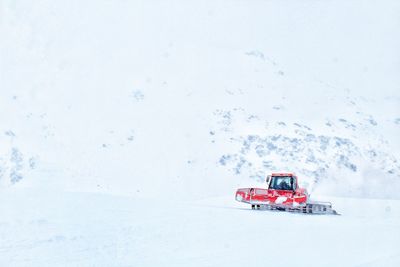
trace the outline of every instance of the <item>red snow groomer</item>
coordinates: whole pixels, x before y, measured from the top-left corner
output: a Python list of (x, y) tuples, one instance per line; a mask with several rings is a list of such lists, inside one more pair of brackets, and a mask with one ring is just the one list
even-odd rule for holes
[(261, 209), (293, 211), (316, 214), (337, 214), (336, 210), (333, 210), (330, 202), (320, 202), (310, 201), (308, 191), (304, 188), (299, 188), (297, 176), (293, 173), (273, 173), (266, 178), (267, 188), (242, 188), (237, 190), (236, 195), (236, 200), (240, 202), (251, 204), (252, 209)]

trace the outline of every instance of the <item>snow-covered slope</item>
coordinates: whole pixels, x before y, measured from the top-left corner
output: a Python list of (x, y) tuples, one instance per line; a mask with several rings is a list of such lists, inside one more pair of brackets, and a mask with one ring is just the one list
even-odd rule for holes
[(12, 205), (2, 205), (2, 214), (0, 228), (0, 266), (7, 266), (138, 266), (142, 267), (161, 266), (245, 266), (249, 264), (253, 266), (305, 266), (309, 267), (328, 266), (374, 267), (378, 266), (395, 267), (400, 263), (400, 256), (397, 245), (400, 236), (398, 228), (400, 221), (400, 200), (352, 199), (333, 198), (336, 208), (343, 212), (343, 216), (317, 216), (278, 212), (254, 211), (229, 198), (214, 198), (194, 201), (180, 202), (164, 200), (161, 206), (159, 201), (95, 194), (41, 192), (42, 198), (31, 192), (19, 190), (0, 195), (0, 203), (16, 200)]
[[(211, 197), (222, 197), (225, 206), (225, 196), (231, 196), (238, 186), (260, 185), (266, 173), (280, 170), (297, 172), (304, 185), (316, 196), (357, 197), (362, 200), (338, 198), (338, 204), (348, 202), (351, 207), (369, 206), (376, 201), (361, 198), (392, 199), (394, 209), (388, 213), (398, 219), (397, 201), (400, 197), (400, 98), (399, 53), (400, 5), (399, 1), (247, 1), (243, 0), (169, 1), (89, 1), (20, 1), (2, 0), (0, 4), (0, 154), (0, 212), (6, 214), (0, 218), (1, 264), (19, 266), (70, 265), (64, 258), (74, 244), (61, 239), (61, 257), (50, 258), (48, 244), (40, 248), (43, 235), (60, 221), (56, 235), (71, 238), (81, 235), (86, 237), (77, 247), (85, 251), (91, 236), (104, 230), (101, 226), (86, 235), (86, 229), (94, 223), (83, 215), (93, 209), (101, 214), (104, 202), (112, 202), (112, 216), (123, 216), (124, 211), (118, 211), (118, 205), (133, 205), (126, 223), (138, 220), (139, 239), (122, 239), (128, 243), (117, 247), (136, 254), (119, 260), (117, 266), (158, 265), (142, 254), (147, 247), (167, 248), (169, 236), (146, 235), (149, 229), (139, 229), (150, 220), (157, 229), (157, 211), (144, 217), (146, 203), (189, 201), (182, 209), (191, 208), (199, 201), (211, 201)], [(337, 209), (344, 214), (339, 224), (353, 227), (371, 219), (378, 220), (362, 229), (369, 232), (380, 225), (390, 230), (365, 245), (355, 261), (349, 262), (348, 266), (367, 263), (358, 260), (370, 252), (374, 240), (393, 245), (388, 233), (397, 238), (399, 234), (392, 226), (399, 221), (375, 218), (373, 211), (359, 221), (353, 209), (343, 206)], [(211, 215), (220, 212), (231, 219), (248, 218), (246, 228), (260, 229), (274, 215), (240, 213), (242, 210), (210, 208)], [(208, 210), (182, 214), (189, 221), (200, 220), (199, 224), (189, 223), (184, 240), (190, 239), (186, 234), (198, 227), (213, 228), (211, 217), (201, 222)], [(70, 264), (78, 266), (109, 265), (118, 255), (108, 257), (104, 262), (87, 260), (101, 246), (93, 245), (89, 252), (80, 254), (81, 260)], [(73, 216), (73, 207), (67, 203), (76, 196), (82, 202), (91, 202), (76, 217), (83, 216), (81, 223)], [(124, 229), (105, 217), (97, 217), (101, 225), (124, 235)], [(206, 262), (202, 257), (193, 265), (223, 265), (213, 260), (209, 250)], [(45, 260), (35, 261), (28, 248), (38, 249)], [(314, 223), (322, 229), (335, 219), (316, 219)], [(160, 217), (170, 222), (169, 216), (180, 216), (180, 207)], [(32, 208), (34, 215), (23, 204), (37, 198), (37, 209)], [(291, 215), (283, 215), (273, 222), (285, 226)], [(308, 218), (299, 217), (294, 223), (306, 229)], [(320, 240), (318, 234), (304, 247), (307, 251)], [(213, 233), (204, 230), (204, 245), (211, 242)], [(393, 250), (387, 254), (383, 245), (377, 258), (395, 255)], [(40, 231), (30, 224), (36, 220), (45, 220)], [(28, 234), (25, 250), (18, 247), (24, 234)], [(185, 246), (176, 239), (174, 249), (179, 250)], [(71, 236), (67, 226), (79, 224)], [(190, 256), (181, 260), (181, 265), (190, 265)], [(179, 231), (168, 222), (164, 230)], [(105, 246), (115, 235), (100, 241)], [(292, 231), (282, 237), (292, 240)], [(233, 232), (228, 243), (236, 241)], [(340, 235), (340, 227), (331, 232)], [(341, 260), (329, 262), (333, 267)], [(225, 221), (216, 228), (222, 230)], [(32, 260), (25, 262), (14, 257)], [(57, 206), (61, 215), (57, 218)]]
[[(369, 192), (375, 184), (390, 184), (383, 196), (394, 197), (390, 188), (398, 188), (399, 173), (400, 128), (398, 58), (398, 2), (389, 0), (383, 5), (372, 2), (321, 2), (303, 1), (284, 3), (277, 1), (246, 1), (186, 2), (106, 1), (55, 3), (47, 0), (39, 3), (4, 1), (2, 5), (1, 80), (1, 184), (6, 187), (17, 182), (31, 186), (54, 186), (70, 190), (97, 191), (128, 194), (161, 194), (165, 188), (173, 187), (177, 193), (195, 194), (200, 189), (208, 188), (211, 194), (233, 187), (250, 176), (262, 177), (267, 171), (281, 169), (294, 171), (304, 176), (310, 186), (323, 178), (338, 185), (328, 193), (339, 195), (353, 193), (380, 196), (375, 192)], [(249, 172), (241, 174), (250, 162)]]

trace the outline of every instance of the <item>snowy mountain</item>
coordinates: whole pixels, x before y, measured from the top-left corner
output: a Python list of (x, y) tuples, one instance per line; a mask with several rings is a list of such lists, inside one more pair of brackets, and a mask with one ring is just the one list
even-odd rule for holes
[[(242, 266), (252, 257), (257, 266), (264, 266), (264, 252), (273, 248), (259, 243), (269, 238), (276, 240), (304, 240), (304, 247), (279, 241), (276, 247), (287, 246), (297, 257), (270, 261), (286, 266), (313, 250), (329, 266), (396, 266), (400, 259), (394, 243), (399, 239), (400, 159), (400, 135), (399, 17), (400, 5), (398, 1), (247, 1), (243, 0), (191, 1), (124, 1), (18, 1), (4, 0), (0, 7), (0, 215), (0, 266)], [(289, 171), (297, 173), (303, 185), (315, 196), (332, 202), (342, 217), (310, 217), (276, 213), (253, 213), (234, 201), (233, 194), (237, 187), (263, 186), (266, 174), (274, 171)], [(303, 260), (299, 266), (320, 266), (320, 261), (311, 262)], [(249, 247), (248, 239), (260, 241)], [(327, 247), (340, 258), (320, 248)]]
[[(197, 19), (184, 26), (175, 21), (165, 20), (164, 27), (155, 28), (163, 19), (153, 21), (146, 29), (132, 27), (126, 34), (122, 30), (110, 33), (112, 29), (122, 29), (137, 10), (134, 5), (113, 22), (113, 27), (96, 12), (80, 31), (74, 31), (82, 22), (77, 19), (68, 24), (50, 13), (63, 7), (73, 15), (75, 6), (33, 6), (30, 15), (21, 18), (22, 9), (10, 4), (2, 7), (6, 18), (2, 28), (8, 42), (3, 42), (2, 93), (1, 184), (6, 187), (19, 182), (35, 186), (58, 183), (58, 187), (74, 190), (112, 192), (132, 195), (139, 191), (156, 192), (168, 186), (179, 187), (179, 191), (193, 195), (201, 188), (218, 182), (214, 177), (223, 177), (225, 181), (215, 187), (217, 192), (234, 187), (251, 176), (259, 180), (272, 170), (291, 170), (303, 175), (311, 190), (319, 188), (327, 194), (384, 197), (396, 197), (392, 194), (399, 189), (399, 121), (400, 117), (397, 75), (389, 75), (394, 63), (388, 59), (380, 68), (371, 60), (377, 52), (396, 55), (393, 43), (385, 43), (384, 51), (373, 42), (363, 43), (364, 51), (331, 51), (330, 42), (344, 37), (341, 31), (333, 31), (327, 40), (316, 39), (333, 59), (326, 59), (320, 68), (332, 68), (323, 73), (311, 67), (322, 59), (306, 47), (289, 61), (284, 56), (294, 48), (284, 41), (279, 47), (272, 46), (279, 40), (268, 36), (277, 30), (266, 22), (260, 25), (249, 14), (253, 7), (243, 13), (251, 26), (263, 33), (262, 37), (249, 43), (250, 39), (232, 36), (218, 28), (221, 23), (213, 21), (225, 17), (236, 24), (230, 26), (240, 28), (232, 13), (237, 7), (225, 9), (203, 6), (206, 17), (210, 9), (222, 12), (205, 25), (217, 39), (206, 43), (188, 29), (197, 26)], [(306, 28), (288, 30), (278, 24), (293, 39), (300, 33), (310, 34)], [(49, 181), (40, 173), (54, 172), (66, 178)], [(106, 12), (110, 16), (128, 4), (121, 2)], [(307, 5), (301, 9), (306, 14), (321, 8), (318, 3), (310, 9)], [(361, 57), (351, 63), (353, 70), (347, 69), (348, 57)], [(311, 29), (318, 34), (325, 29), (323, 24)], [(375, 191), (374, 183), (382, 184), (386, 190)], [(293, 66), (307, 59), (306, 68)], [(154, 42), (152, 33), (166, 37)], [(152, 45), (144, 48), (138, 40), (146, 41)], [(28, 70), (23, 79), (19, 78), (21, 69)], [(324, 190), (316, 182), (330, 183)], [(179, 13), (183, 5), (176, 10), (183, 20), (186, 15)], [(142, 177), (153, 177), (150, 184)], [(370, 34), (366, 29), (356, 34)], [(79, 12), (91, 7), (82, 5)], [(58, 22), (64, 33), (56, 29)], [(183, 38), (174, 37), (179, 32)], [(143, 17), (144, 24), (150, 18)], [(230, 43), (223, 37), (231, 37)], [(115, 41), (120, 49), (114, 49)], [(350, 40), (360, 42), (358, 37)], [(101, 28), (104, 34), (96, 32)], [(368, 51), (368, 58), (362, 58)]]
[[(390, 197), (397, 196), (399, 191), (400, 164), (397, 155), (390, 142), (386, 138), (387, 134), (382, 132), (386, 125), (390, 126), (391, 121), (377, 122), (372, 115), (367, 115), (361, 111), (357, 111), (356, 101), (350, 101), (349, 106), (354, 106), (352, 114), (350, 110), (345, 118), (332, 115), (309, 126), (293, 121), (279, 121), (281, 116), (285, 118), (286, 109), (282, 104), (272, 107), (275, 111), (272, 119), (262, 119), (257, 115), (248, 114), (243, 110), (219, 111), (215, 114), (218, 118), (216, 127), (217, 131), (210, 132), (212, 138), (219, 133), (223, 140), (228, 140), (232, 145), (231, 152), (221, 156), (219, 163), (227, 167), (237, 175), (245, 175), (261, 181), (265, 181), (265, 174), (272, 170), (284, 170), (289, 171), (293, 169), (307, 182), (303, 184), (308, 187), (311, 193), (315, 190), (326, 194), (368, 197)], [(257, 128), (255, 132), (240, 133), (240, 127)], [(235, 119), (241, 126), (234, 125)]]

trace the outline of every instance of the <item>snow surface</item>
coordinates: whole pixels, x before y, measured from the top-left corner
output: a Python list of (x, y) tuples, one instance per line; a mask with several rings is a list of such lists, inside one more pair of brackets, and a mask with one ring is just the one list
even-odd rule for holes
[[(281, 266), (399, 266), (400, 214), (400, 32), (400, 1), (319, 1), (171, 0), (167, 1), (121, 0), (54, 1), (2, 0), (0, 4), (0, 266), (242, 266), (250, 263), (254, 266), (276, 265)], [(234, 193), (237, 187), (264, 186), (265, 175), (272, 171), (294, 171), (315, 199), (333, 202), (333, 207), (343, 216), (309, 216), (276, 212), (254, 211), (234, 201)]]
[(210, 198), (195, 201), (147, 200), (98, 194), (76, 193), (41, 192), (11, 190), (0, 195), (1, 211), (0, 236), (2, 241), (0, 245), (0, 266), (242, 266), (250, 263), (254, 266), (289, 266), (293, 264), (300, 266), (397, 266), (400, 262), (400, 253), (397, 246), (400, 239), (398, 227), (400, 223), (400, 200), (330, 198), (343, 215), (339, 216), (308, 215), (268, 211), (253, 211), (247, 206), (233, 200), (232, 196), (226, 197)]

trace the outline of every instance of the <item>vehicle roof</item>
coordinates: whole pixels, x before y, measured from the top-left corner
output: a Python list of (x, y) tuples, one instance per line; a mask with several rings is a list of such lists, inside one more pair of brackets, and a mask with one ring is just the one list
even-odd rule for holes
[(293, 173), (272, 173), (271, 176), (297, 176)]

